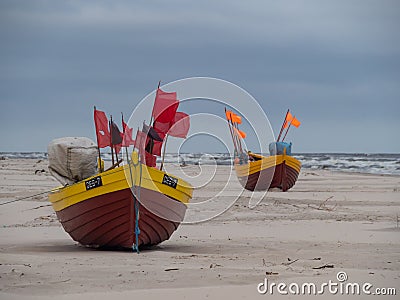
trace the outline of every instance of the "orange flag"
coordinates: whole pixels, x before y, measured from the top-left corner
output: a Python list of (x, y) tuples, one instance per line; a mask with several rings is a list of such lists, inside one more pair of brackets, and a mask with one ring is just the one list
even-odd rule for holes
[(232, 113), (232, 119), (231, 119), (233, 123), (241, 124), (242, 122), (241, 116), (237, 115), (234, 113)]
[(228, 110), (224, 113), (226, 113), (226, 118), (228, 121), (231, 120), (232, 111)]
[(293, 117), (292, 121), (291, 119), (291, 124), (297, 128), (300, 126), (301, 122), (295, 117)]
[(226, 118), (234, 123), (241, 124), (242, 122), (242, 120), (240, 116), (236, 114), (229, 110), (227, 110), (226, 113)]
[(246, 133), (236, 128), (234, 128), (235, 131), (238, 136), (242, 138), (246, 138)]
[(240, 130), (238, 130), (240, 135), (242, 138), (246, 138), (246, 133)]
[(292, 114), (289, 112), (288, 113), (286, 117), (284, 128), (287, 128), (291, 122), (292, 122), (293, 118)]

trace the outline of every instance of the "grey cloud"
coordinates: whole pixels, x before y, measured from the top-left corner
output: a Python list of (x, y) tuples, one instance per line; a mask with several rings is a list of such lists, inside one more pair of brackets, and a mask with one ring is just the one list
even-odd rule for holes
[[(400, 143), (385, 145), (384, 141), (394, 134), (399, 109), (400, 47), (397, 30), (400, 24), (400, 6), (397, 1), (256, 1), (252, 2), (212, 1), (154, 1), (1, 1), (0, 6), (0, 80), (1, 125), (0, 135), (11, 141), (0, 150), (25, 148), (27, 144), (19, 142), (26, 131), (25, 120), (36, 137), (26, 150), (43, 149), (53, 135), (87, 135), (93, 137), (92, 106), (96, 104), (114, 115), (130, 111), (139, 100), (152, 90), (160, 79), (166, 82), (190, 76), (210, 76), (229, 80), (245, 88), (259, 100), (275, 127), (279, 127), (282, 116), (289, 106), (303, 119), (303, 126), (291, 135), (296, 141), (298, 150), (308, 149), (310, 136), (316, 136), (333, 149), (343, 140), (354, 145), (354, 151), (400, 151)], [(335, 120), (347, 125), (327, 137), (319, 132), (331, 132)], [(376, 134), (377, 144), (370, 144), (368, 132), (384, 127), (380, 135)], [(10, 136), (7, 125), (16, 123), (14, 133)], [(353, 135), (343, 135), (342, 130), (351, 130)], [(355, 144), (354, 135), (360, 139)], [(318, 124), (317, 128), (306, 124)]]

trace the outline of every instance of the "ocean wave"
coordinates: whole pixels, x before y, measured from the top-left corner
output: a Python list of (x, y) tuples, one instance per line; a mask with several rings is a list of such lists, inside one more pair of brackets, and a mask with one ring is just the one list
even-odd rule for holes
[[(355, 172), (377, 174), (387, 174), (400, 175), (400, 154), (385, 154), (381, 153), (375, 154), (353, 153), (300, 153), (292, 155), (302, 162), (302, 168), (315, 170), (319, 169), (341, 171)], [(171, 163), (193, 165), (231, 165), (234, 159), (227, 153), (180, 153), (179, 155), (167, 153), (164, 159), (164, 163)], [(22, 159), (26, 158), (35, 159), (47, 159), (47, 153), (43, 152), (0, 152), (0, 158), (17, 159)], [(111, 153), (103, 152), (102, 157), (104, 160), (111, 161)], [(125, 157), (125, 153), (121, 153), (119, 157)], [(157, 158), (157, 162), (161, 163), (161, 158)]]
[(0, 152), (0, 158), (19, 159), (47, 159), (47, 153), (45, 152)]

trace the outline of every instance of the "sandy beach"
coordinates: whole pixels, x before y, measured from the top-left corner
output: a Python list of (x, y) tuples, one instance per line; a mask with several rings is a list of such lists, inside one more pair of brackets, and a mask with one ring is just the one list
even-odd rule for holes
[[(59, 185), (47, 172), (47, 160), (27, 159), (6, 159), (0, 161), (0, 203), (36, 194), (44, 193), (35, 197), (1, 206), (0, 213), (0, 299), (70, 299), (96, 297), (100, 299), (114, 297), (123, 298), (141, 296), (151, 299), (202, 299), (206, 298), (259, 299), (271, 296), (257, 293), (257, 286), (265, 277), (274, 282), (296, 283), (311, 282), (319, 283), (335, 280), (338, 272), (347, 272), (348, 282), (371, 283), (375, 287), (395, 287), (400, 294), (400, 177), (395, 176), (303, 170), (295, 187), (287, 192), (269, 192), (255, 209), (247, 208), (251, 192), (245, 192), (229, 210), (212, 220), (196, 224), (183, 224), (168, 241), (138, 254), (127, 251), (100, 251), (80, 246), (69, 237), (58, 222), (45, 192)], [(218, 166), (214, 181), (195, 194), (193, 202), (208, 196), (218, 189), (219, 179), (226, 174), (227, 166)], [(230, 181), (232, 191), (240, 191), (241, 187), (235, 178)], [(187, 166), (185, 172), (196, 172), (197, 166)], [(390, 300), (397, 296), (384, 296)], [(331, 296), (326, 292), (321, 298)], [(286, 299), (302, 297), (293, 295)], [(361, 295), (354, 298), (364, 299)]]

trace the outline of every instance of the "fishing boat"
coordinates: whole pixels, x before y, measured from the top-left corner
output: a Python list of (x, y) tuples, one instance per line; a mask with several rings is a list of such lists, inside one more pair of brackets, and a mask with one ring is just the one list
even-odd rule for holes
[(301, 163), (292, 156), (283, 154), (282, 155), (264, 156), (249, 152), (248, 154), (249, 160), (247, 164), (240, 164), (238, 163), (234, 165), (237, 176), (240, 183), (245, 189), (252, 191), (264, 191), (273, 188), (278, 188), (284, 191), (286, 191), (293, 187), (297, 180), (301, 167)]
[(298, 127), (301, 123), (289, 114), (291, 112), (288, 111), (277, 142), (274, 142), (269, 145), (270, 156), (266, 156), (243, 150), (242, 139), (246, 137), (245, 133), (239, 129), (238, 124), (241, 124), (241, 117), (231, 111), (226, 111), (226, 115), (235, 150), (235, 155), (234, 166), (237, 177), (242, 187), (250, 191), (265, 191), (272, 188), (277, 188), (283, 191), (287, 191), (295, 185), (299, 175), (302, 163), (291, 155), (291, 143), (279, 142), (279, 139), (284, 129), (287, 128), (285, 136), (291, 125)]
[[(144, 125), (143, 130), (138, 130), (135, 141), (132, 138), (132, 130), (122, 121), (124, 131), (121, 133), (113, 121), (108, 121), (105, 114), (95, 108), (94, 115), (96, 128), (97, 144), (85, 146), (81, 139), (64, 138), (52, 142), (49, 146), (49, 170), (59, 179), (68, 174), (65, 185), (51, 191), (48, 196), (57, 216), (65, 231), (76, 241), (85, 246), (107, 248), (132, 248), (139, 253), (139, 247), (156, 245), (168, 239), (183, 221), (188, 203), (192, 197), (193, 189), (188, 182), (162, 170), (162, 166), (156, 167), (156, 156), (160, 154), (161, 146), (158, 151), (154, 146), (155, 142), (162, 145), (165, 136), (172, 135), (186, 136), (190, 122), (185, 118), (184, 128), (175, 120), (189, 117), (183, 113), (175, 112), (179, 104), (175, 94), (169, 95), (158, 88), (154, 106), (159, 114), (152, 113), (153, 124), (161, 119), (164, 126), (158, 133), (153, 126)], [(104, 170), (104, 162), (100, 155), (100, 148), (111, 147), (112, 165), (108, 170)], [(119, 150), (125, 146), (126, 163), (121, 165), (122, 160), (118, 156)], [(93, 168), (89, 162), (93, 162), (93, 150), (98, 152), (94, 158), (97, 171), (93, 172)], [(128, 155), (128, 147), (133, 145), (133, 151)], [(177, 104), (171, 111), (169, 103)], [(91, 177), (86, 175), (92, 173)]]
[[(133, 152), (131, 162), (126, 165), (102, 172), (74, 184), (53, 190), (49, 195), (49, 199), (65, 231), (76, 241), (83, 245), (98, 247), (115, 247), (130, 248), (134, 246), (155, 245), (167, 240), (178, 227), (185, 215), (186, 207), (192, 196), (192, 186), (181, 179), (139, 162), (137, 152)], [(134, 233), (139, 229), (137, 240)], [(139, 206), (139, 210), (135, 210), (135, 203)], [(138, 219), (138, 228), (134, 228)]]

